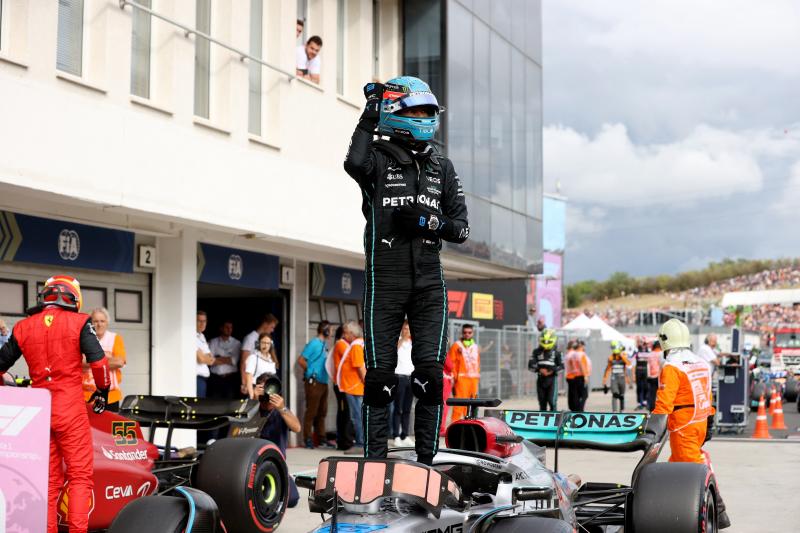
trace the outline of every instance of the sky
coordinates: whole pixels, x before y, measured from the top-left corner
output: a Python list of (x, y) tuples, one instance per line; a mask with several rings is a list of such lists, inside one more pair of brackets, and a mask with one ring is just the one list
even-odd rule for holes
[(738, 0), (620, 0), (599, 2), (587, 0), (543, 0), (544, 133), (543, 146), (545, 192), (558, 192), (568, 198), (567, 241), (564, 272), (567, 283), (588, 279), (602, 280), (618, 270), (641, 276), (696, 269), (725, 258), (800, 257), (800, 2), (793, 0), (744, 1)]

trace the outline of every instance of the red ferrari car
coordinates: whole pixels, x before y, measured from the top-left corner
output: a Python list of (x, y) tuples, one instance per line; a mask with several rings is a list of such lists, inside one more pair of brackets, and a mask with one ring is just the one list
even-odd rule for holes
[[(98, 416), (89, 410), (94, 446), (94, 490), (89, 522), (90, 530), (126, 533), (149, 531), (170, 533), (213, 532), (262, 533), (272, 531), (280, 522), (285, 511), (288, 491), (288, 471), (283, 457), (274, 443), (258, 438), (229, 438), (218, 440), (201, 453), (191, 451), (179, 453), (171, 445), (173, 429), (213, 430), (230, 425), (247, 424), (258, 415), (258, 402), (249, 400), (215, 400), (179, 397), (129, 396), (122, 401), (121, 414), (106, 412)], [(59, 501), (59, 524), (66, 524), (67, 497), (63, 492)], [(158, 428), (166, 428), (166, 443), (163, 448), (153, 444), (152, 439)], [(149, 427), (150, 441), (144, 439), (140, 424)], [(235, 434), (248, 435), (254, 432), (234, 431)]]

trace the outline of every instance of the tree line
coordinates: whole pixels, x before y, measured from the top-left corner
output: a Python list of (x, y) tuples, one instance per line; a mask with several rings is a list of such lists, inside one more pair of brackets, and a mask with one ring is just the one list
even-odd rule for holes
[(615, 298), (631, 294), (656, 294), (664, 292), (679, 292), (700, 287), (705, 287), (713, 283), (741, 276), (754, 274), (767, 270), (775, 270), (783, 268), (800, 266), (800, 259), (755, 260), (739, 259), (725, 259), (719, 262), (712, 262), (704, 269), (684, 272), (674, 275), (662, 275), (642, 277), (634, 277), (624, 272), (615, 272), (605, 281), (590, 280), (578, 282), (566, 287), (567, 306), (571, 308), (579, 306), (584, 302)]

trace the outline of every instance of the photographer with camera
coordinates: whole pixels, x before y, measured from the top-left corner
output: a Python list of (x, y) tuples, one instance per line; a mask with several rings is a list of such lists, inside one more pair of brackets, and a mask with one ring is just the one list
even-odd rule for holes
[[(273, 375), (263, 374), (258, 377), (254, 389), (260, 404), (259, 416), (264, 420), (259, 437), (270, 441), (277, 445), (285, 458), (288, 439), (288, 432), (300, 433), (301, 429), (300, 421), (294, 413), (286, 407), (284, 399), (280, 394), (281, 390), (281, 381)], [(288, 507), (295, 507), (299, 499), (299, 494), (293, 480), (290, 475)]]

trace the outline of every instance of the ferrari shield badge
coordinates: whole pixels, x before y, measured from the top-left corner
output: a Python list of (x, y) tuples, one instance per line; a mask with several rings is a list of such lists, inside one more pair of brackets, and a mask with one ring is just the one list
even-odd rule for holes
[(54, 320), (54, 315), (47, 315), (45, 316), (44, 317), (44, 322), (46, 326), (46, 327), (50, 327), (52, 324)]

